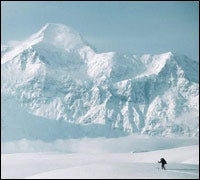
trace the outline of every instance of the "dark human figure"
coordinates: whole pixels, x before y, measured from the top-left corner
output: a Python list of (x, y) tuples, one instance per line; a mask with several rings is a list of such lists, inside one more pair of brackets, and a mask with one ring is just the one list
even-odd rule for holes
[(165, 166), (163, 165), (167, 164), (166, 160), (163, 158), (161, 158), (159, 162), (158, 160), (158, 163), (161, 163), (161, 169), (165, 170)]

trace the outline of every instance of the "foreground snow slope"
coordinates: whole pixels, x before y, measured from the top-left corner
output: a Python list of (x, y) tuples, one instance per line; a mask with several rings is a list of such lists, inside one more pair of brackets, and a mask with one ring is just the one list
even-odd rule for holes
[[(196, 145), (165, 150), (160, 150), (147, 152), (129, 153), (78, 153), (66, 154), (49, 152), (43, 153), (30, 153), (8, 154), (1, 154), (2, 178), (32, 178), (41, 179), (45, 178), (52, 179), (57, 178), (61, 179), (68, 178), (129, 178), (153, 178), (157, 179), (164, 178), (193, 178), (195, 179), (199, 177), (199, 165), (199, 146)], [(163, 171), (159, 169), (160, 165), (157, 162), (160, 157), (165, 157), (168, 163), (166, 166), (167, 170)]]
[[(198, 62), (190, 59), (190, 58), (170, 52), (157, 55), (144, 55), (122, 54), (114, 52), (96, 53), (82, 37), (82, 36), (71, 28), (60, 24), (50, 24), (46, 25), (38, 32), (14, 47), (2, 46), (2, 56), (1, 61), (2, 79), (2, 96), (14, 98), (31, 114), (51, 120), (56, 120), (75, 124), (88, 125), (98, 124), (106, 127), (108, 132), (112, 129), (116, 129), (126, 134), (134, 133), (154, 135), (169, 136), (173, 134), (180, 135), (197, 136), (199, 132), (198, 124), (199, 98)], [(11, 117), (9, 121), (21, 121)], [(5, 104), (7, 100), (5, 97), (1, 104)], [(98, 136), (104, 136), (104, 131)], [(87, 131), (95, 132), (93, 129)], [(25, 133), (23, 138), (27, 138)], [(87, 136), (86, 132), (83, 136)], [(28, 120), (24, 118), (23, 121)]]

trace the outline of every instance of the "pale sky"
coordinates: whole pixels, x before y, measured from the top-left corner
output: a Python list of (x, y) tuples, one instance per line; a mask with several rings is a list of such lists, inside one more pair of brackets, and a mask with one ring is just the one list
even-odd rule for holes
[(170, 51), (186, 55), (191, 58), (199, 61), (199, 5), (198, 1), (157, 1), (106, 1), (102, 2), (78, 1), (40, 1), (36, 2), (32, 1), (15, 1), (11, 2), (1, 1), (1, 44), (5, 44), (11, 41), (20, 41), (26, 39), (32, 34), (37, 32), (47, 23), (61, 23), (70, 26), (76, 30), (92, 45), (96, 48), (98, 52), (114, 51), (123, 52), (128, 52), (136, 54), (155, 54), (164, 53)]

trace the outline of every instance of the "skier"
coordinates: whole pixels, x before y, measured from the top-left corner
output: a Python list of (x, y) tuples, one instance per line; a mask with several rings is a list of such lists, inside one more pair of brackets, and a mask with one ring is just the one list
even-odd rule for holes
[(166, 160), (163, 158), (161, 158), (159, 162), (158, 160), (158, 163), (161, 163), (161, 169), (164, 169), (165, 171), (165, 166), (163, 165), (167, 164)]

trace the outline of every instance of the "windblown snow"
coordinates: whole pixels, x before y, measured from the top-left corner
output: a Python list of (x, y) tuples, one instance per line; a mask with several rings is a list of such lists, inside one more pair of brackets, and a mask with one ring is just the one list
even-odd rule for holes
[[(44, 129), (46, 122), (51, 130), (46, 132), (53, 133), (55, 138), (60, 136), (67, 137), (87, 136), (88, 134), (96, 136), (120, 136), (135, 133), (142, 134), (168, 136), (175, 135), (198, 136), (199, 132), (198, 120), (199, 104), (199, 94), (198, 63), (185, 56), (170, 52), (158, 55), (152, 55), (148, 54), (144, 55), (124, 54), (113, 52), (98, 53), (83, 39), (81, 35), (71, 28), (61, 24), (54, 24), (48, 23), (41, 30), (24, 41), (17, 45), (12, 47), (6, 46), (1, 46), (2, 54), (1, 63), (2, 77), (1, 82), (2, 104), (3, 138), (10, 139), (18, 137), (23, 138), (31, 137), (31, 135), (40, 134), (41, 139), (47, 139), (48, 135), (38, 131)], [(13, 104), (14, 113), (10, 113), (9, 103)], [(30, 120), (31, 118), (33, 126), (24, 125)], [(72, 126), (74, 127), (74, 131), (67, 130)], [(14, 101), (10, 102), (10, 99), (15, 99), (16, 103)], [(23, 131), (19, 132), (20, 126)], [(14, 132), (22, 133), (17, 135)], [(23, 118), (30, 117), (29, 120)], [(41, 128), (32, 129), (40, 126)]]

